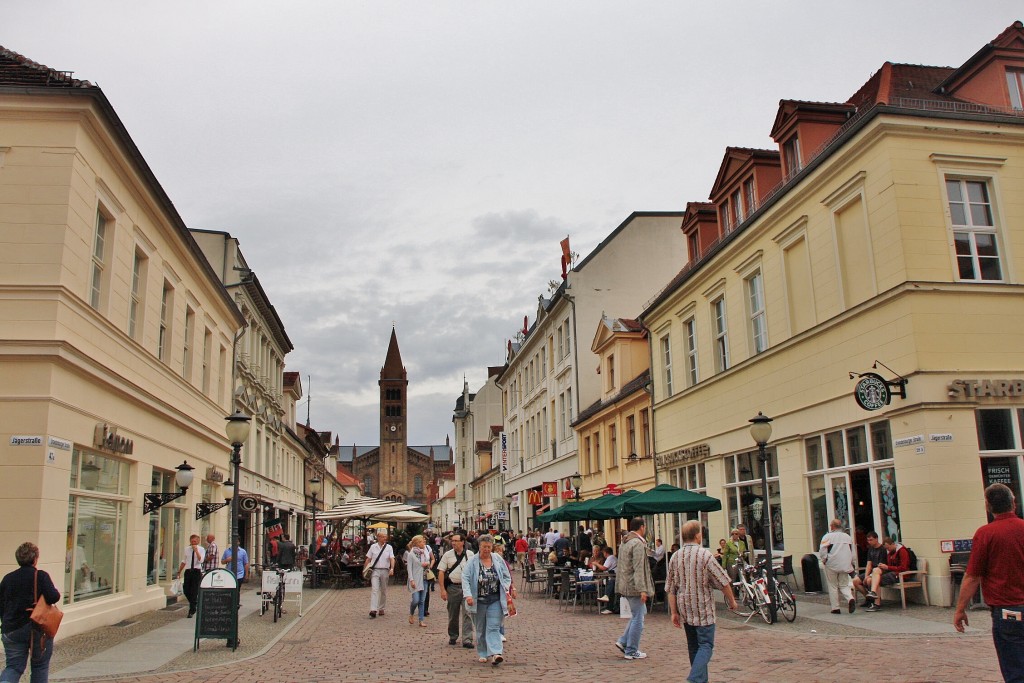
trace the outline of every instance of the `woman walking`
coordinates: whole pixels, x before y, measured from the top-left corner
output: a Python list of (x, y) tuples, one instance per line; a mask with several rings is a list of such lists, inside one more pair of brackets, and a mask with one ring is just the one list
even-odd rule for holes
[(473, 615), (477, 639), (478, 662), (485, 663), (489, 659), (494, 667), (504, 662), (502, 640), (503, 619), (508, 613), (508, 599), (517, 597), (508, 566), (500, 556), (493, 552), (494, 542), (492, 536), (484, 535), (478, 538), (478, 554), (468, 561), (462, 574), (462, 585), (468, 614)]
[(20, 680), (31, 654), (31, 683), (46, 683), (54, 642), (32, 624), (30, 615), (37, 600), (41, 595), (50, 606), (60, 601), (60, 595), (47, 572), (36, 569), (39, 556), (39, 548), (29, 541), (18, 546), (15, 554), (19, 568), (8, 574), (0, 582), (0, 613), (2, 617), (2, 640), (6, 656), (6, 665), (0, 680), (7, 682), (16, 682)]
[(424, 622), (425, 612), (424, 601), (427, 587), (425, 574), (430, 565), (430, 558), (426, 548), (426, 541), (424, 536), (418, 535), (412, 538), (406, 558), (406, 566), (408, 581), (408, 587), (411, 595), (409, 623), (414, 625), (418, 613), (419, 626), (426, 627)]

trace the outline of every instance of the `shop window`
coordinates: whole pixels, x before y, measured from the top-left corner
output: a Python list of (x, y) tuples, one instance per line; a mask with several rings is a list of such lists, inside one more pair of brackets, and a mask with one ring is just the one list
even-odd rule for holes
[(1014, 449), (1015, 443), (1013, 425), (1013, 414), (1011, 409), (978, 409), (976, 413), (976, 417), (979, 449), (983, 451), (1006, 450)]
[(823, 469), (824, 465), (822, 458), (821, 445), (821, 437), (814, 437), (805, 440), (805, 450), (807, 467), (807, 471), (810, 472)]
[[(170, 582), (174, 578), (185, 543), (182, 526), (184, 517), (183, 498), (169, 503), (149, 515), (149, 533), (147, 575), (147, 585)], [(178, 488), (175, 482), (175, 472), (154, 469), (151, 478), (151, 493), (177, 492)]]
[(890, 467), (877, 470), (880, 516), (882, 531), (880, 535), (887, 536), (897, 540), (901, 540), (900, 522), (895, 469)]
[(1019, 457), (982, 457), (981, 462), (984, 488), (996, 483), (1004, 484), (1009, 487), (1015, 496), (1015, 511), (1018, 517), (1022, 517), (1021, 488)]
[(891, 435), (889, 428), (889, 422), (886, 420), (870, 424), (871, 437), (872, 455), (872, 460), (884, 460), (893, 458), (892, 451)]
[(865, 438), (865, 426), (860, 426), (846, 430), (846, 436), (847, 456), (848, 464), (853, 465), (866, 463), (868, 459), (867, 452), (867, 446)]
[(829, 530), (829, 525), (826, 496), (825, 479), (822, 475), (808, 477), (808, 487), (810, 506), (812, 539), (821, 539)]
[(128, 508), (128, 463), (101, 455), (76, 449), (72, 455), (69, 504), (68, 508), (64, 592), (64, 604), (71, 604), (124, 591), (125, 585), (127, 512)]
[(825, 434), (825, 446), (827, 458), (827, 464), (829, 468), (845, 467), (845, 461), (842, 432), (837, 431)]

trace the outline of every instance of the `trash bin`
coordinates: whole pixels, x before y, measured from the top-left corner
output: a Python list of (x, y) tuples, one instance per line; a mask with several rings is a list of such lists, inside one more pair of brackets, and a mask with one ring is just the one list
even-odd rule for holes
[(813, 554), (806, 554), (801, 560), (801, 564), (803, 576), (805, 592), (810, 593), (818, 593), (822, 592), (821, 576), (818, 557)]

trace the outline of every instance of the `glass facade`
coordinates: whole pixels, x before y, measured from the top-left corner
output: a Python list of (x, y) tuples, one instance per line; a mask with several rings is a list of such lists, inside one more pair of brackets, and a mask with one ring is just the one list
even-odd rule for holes
[(768, 505), (769, 519), (772, 529), (773, 550), (785, 550), (781, 499), (778, 478), (777, 454), (773, 447), (767, 449), (767, 463), (768, 491), (766, 497), (761, 481), (761, 465), (757, 450), (726, 456), (724, 460), (726, 476), (726, 505), (730, 529), (743, 523), (753, 542), (753, 549), (763, 549), (765, 545), (765, 530), (763, 524), (764, 505)]

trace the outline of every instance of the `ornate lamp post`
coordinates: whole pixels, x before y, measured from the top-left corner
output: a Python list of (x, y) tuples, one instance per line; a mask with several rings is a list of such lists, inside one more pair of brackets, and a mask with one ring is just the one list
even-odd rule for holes
[(570, 477), (570, 482), (571, 486), (575, 489), (575, 495), (574, 500), (579, 501), (580, 499), (580, 489), (583, 483), (583, 479), (581, 475), (577, 472)]
[[(143, 515), (148, 514), (160, 508), (167, 503), (184, 496), (193, 480), (193, 467), (185, 461), (177, 467), (177, 473), (175, 477), (175, 481), (179, 488), (179, 492), (155, 493), (144, 493)], [(94, 465), (89, 474), (98, 481), (99, 468)], [(85, 473), (82, 480), (86, 478)]]
[(319, 548), (319, 544), (317, 536), (316, 516), (317, 508), (317, 500), (321, 493), (322, 481), (315, 476), (309, 480), (309, 490), (312, 497), (312, 539), (310, 557), (313, 569), (310, 583), (310, 587), (314, 589), (317, 588), (317, 578), (316, 553)]
[(231, 567), (232, 576), (237, 577), (238, 540), (238, 498), (234, 490), (240, 480), (241, 448), (250, 435), (250, 417), (238, 410), (233, 414), (225, 418), (227, 420), (226, 433), (232, 445), (232, 455), (231, 459), (233, 486), (231, 490), (232, 494), (230, 510), (230, 530), (232, 554)]
[(200, 502), (196, 504), (196, 520), (201, 519), (224, 507), (230, 505), (234, 495), (234, 484), (233, 480), (229, 478), (223, 485), (224, 503)]
[(776, 585), (776, 580), (773, 562), (773, 550), (772, 529), (770, 517), (770, 499), (768, 489), (767, 468), (768, 458), (766, 445), (771, 436), (772, 430), (771, 426), (772, 418), (764, 416), (760, 411), (757, 416), (749, 420), (751, 424), (750, 431), (752, 437), (758, 447), (758, 454), (761, 465), (762, 494), (764, 501), (762, 508), (761, 520), (765, 535), (765, 554), (770, 622), (774, 624), (777, 620)]

